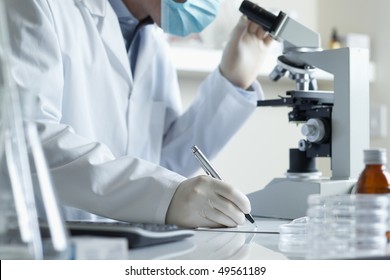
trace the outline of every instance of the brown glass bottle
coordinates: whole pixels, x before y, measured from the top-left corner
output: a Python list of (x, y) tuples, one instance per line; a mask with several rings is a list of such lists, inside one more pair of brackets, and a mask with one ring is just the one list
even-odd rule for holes
[(331, 39), (329, 43), (329, 48), (332, 49), (336, 49), (341, 48), (341, 42), (336, 28), (335, 27), (332, 31)]
[(364, 159), (365, 167), (358, 180), (357, 185), (357, 193), (368, 194), (381, 194), (390, 193), (390, 174), (386, 168), (387, 158), (386, 154), (386, 150), (382, 149), (373, 149), (369, 150), (364, 150)]
[[(365, 194), (390, 194), (390, 174), (386, 167), (387, 160), (386, 149), (372, 149), (370, 150), (364, 150), (364, 159), (365, 167), (358, 180), (357, 185), (356, 193)], [(390, 229), (387, 233), (387, 238), (390, 242)]]

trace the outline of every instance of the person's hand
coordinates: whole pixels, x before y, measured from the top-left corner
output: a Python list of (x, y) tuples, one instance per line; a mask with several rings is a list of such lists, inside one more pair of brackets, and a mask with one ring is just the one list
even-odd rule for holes
[(243, 15), (236, 26), (233, 30), (229, 41), (224, 50), (220, 66), (221, 74), (233, 84), (244, 89), (248, 89), (259, 73), (262, 64), (265, 58), (267, 51), (272, 39), (262, 28), (261, 26), (249, 20)]
[(192, 228), (201, 227), (234, 227), (245, 222), (245, 218), (244, 213), (249, 213), (251, 209), (249, 200), (243, 193), (222, 181), (214, 179), (211, 177), (202, 175), (184, 181), (180, 184), (173, 197), (167, 212), (166, 219), (166, 223), (171, 224), (175, 224), (184, 227)]

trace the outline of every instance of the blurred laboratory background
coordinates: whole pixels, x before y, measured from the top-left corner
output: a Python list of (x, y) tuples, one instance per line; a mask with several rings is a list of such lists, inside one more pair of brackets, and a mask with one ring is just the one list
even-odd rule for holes
[[(311, 29), (317, 31), (321, 34), (323, 49), (334, 47), (356, 47), (369, 49), (371, 62), (367, 74), (370, 79), (370, 146), (390, 149), (389, 133), (388, 129), (390, 100), (387, 64), (390, 62), (389, 42), (387, 28), (390, 24), (388, 13), (390, 9), (390, 2), (385, 0), (366, 1), (362, 0), (309, 0), (255, 0), (260, 6), (276, 13), (281, 10)], [(284, 176), (289, 164), (289, 149), (297, 147), (299, 141), (302, 137), (299, 126), (288, 122), (288, 114), (290, 108), (261, 107), (257, 111), (240, 131), (227, 145), (213, 162), (227, 181), (248, 193), (263, 187), (274, 178)], [(242, 0), (225, 0), (216, 21), (198, 36), (183, 39), (169, 38), (172, 48), (172, 57), (178, 69), (179, 79), (185, 105), (192, 100), (200, 83), (208, 73), (217, 67), (222, 53), (222, 49), (230, 33), (240, 16), (238, 9)], [(276, 57), (283, 51), (280, 43), (274, 42), (270, 50), (269, 56), (258, 78), (262, 85), (267, 99), (285, 96), (286, 91), (294, 89), (295, 83), (286, 76), (277, 82), (270, 81), (268, 75), (276, 63)], [(329, 90), (333, 88), (332, 75), (319, 71), (317, 77), (320, 90)], [(317, 166), (325, 176), (330, 173), (330, 159), (320, 159)]]

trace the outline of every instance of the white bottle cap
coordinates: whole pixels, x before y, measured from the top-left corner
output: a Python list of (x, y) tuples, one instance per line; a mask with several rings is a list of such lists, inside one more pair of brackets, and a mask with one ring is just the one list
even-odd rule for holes
[(380, 149), (372, 149), (364, 150), (364, 163), (367, 164), (379, 164), (383, 165), (387, 164), (387, 158), (386, 149), (378, 148)]

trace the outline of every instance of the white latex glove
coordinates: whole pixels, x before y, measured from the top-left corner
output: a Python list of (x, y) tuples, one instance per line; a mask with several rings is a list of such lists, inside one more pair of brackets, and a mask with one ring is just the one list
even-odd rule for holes
[(220, 66), (220, 70), (223, 76), (229, 80), (233, 84), (244, 89), (248, 89), (252, 83), (253, 83), (260, 71), (261, 66), (266, 56), (268, 48), (272, 40), (262, 28), (261, 26), (249, 20), (243, 15), (236, 26), (233, 30), (229, 41), (224, 50)]
[(192, 228), (201, 227), (234, 227), (245, 222), (245, 218), (244, 213), (249, 213), (251, 209), (249, 200), (243, 193), (224, 182), (211, 177), (202, 175), (186, 180), (180, 184), (173, 197), (167, 212), (166, 219), (166, 223), (171, 224), (175, 224), (184, 227)]

